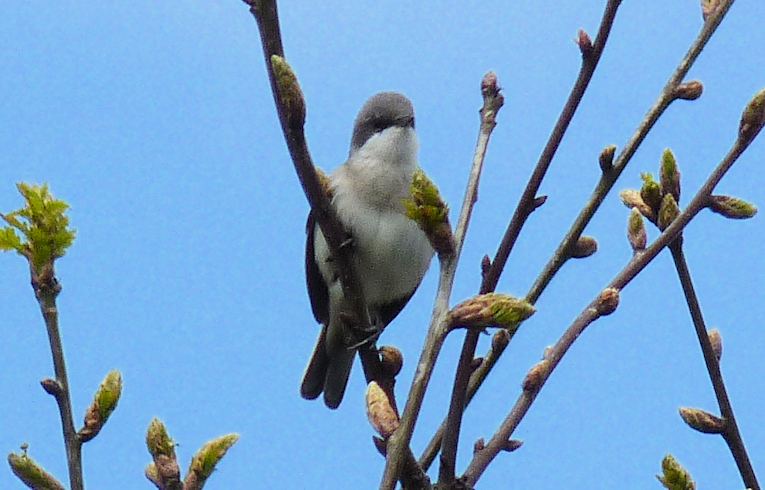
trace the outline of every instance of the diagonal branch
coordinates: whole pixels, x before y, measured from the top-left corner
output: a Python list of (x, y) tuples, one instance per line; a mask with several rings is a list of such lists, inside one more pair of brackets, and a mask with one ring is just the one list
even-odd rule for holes
[(725, 157), (714, 170), (686, 208), (645, 251), (634, 256), (624, 269), (618, 273), (601, 294), (586, 307), (568, 328), (542, 361), (530, 371), (524, 383), (524, 389), (511, 410), (495, 434), (482, 450), (477, 452), (463, 476), (463, 480), (469, 485), (474, 485), (491, 462), (505, 446), (507, 441), (525, 415), (544, 384), (574, 342), (592, 322), (610, 312), (602, 312), (603, 294), (607, 291), (620, 291), (630, 283), (660, 252), (679, 236), (683, 228), (703, 209), (708, 205), (709, 199), (715, 187), (753, 140), (739, 137)]
[(720, 369), (719, 363), (711, 344), (698, 299), (695, 292), (690, 273), (683, 251), (682, 242), (679, 240), (674, 242), (669, 246), (672, 256), (683, 290), (703, 355), (707, 370), (714, 389), (721, 415), (725, 422), (724, 430), (721, 435), (727, 444), (736, 463), (746, 488), (754, 490), (759, 490), (760, 486), (757, 480), (737, 424)]
[[(606, 6), (594, 45), (584, 31), (580, 31), (579, 43), (582, 54), (582, 64), (576, 81), (525, 189), (502, 239), (494, 259), (483, 279), (480, 292), (482, 294), (494, 291), (511, 252), (524, 225), (531, 214), (536, 209), (535, 202), (538, 191), (556, 152), (581, 101), (602, 55), (621, 0), (610, 0)], [(456, 455), (462, 416), (466, 405), (467, 389), (472, 370), (470, 366), (475, 354), (480, 332), (473, 330), (467, 330), (456, 373), (441, 451), (441, 465), (439, 483), (449, 483), (454, 480)]]
[[(713, 15), (709, 17), (687, 52), (674, 71), (657, 99), (647, 113), (630, 139), (617, 157), (613, 165), (602, 175), (591, 196), (563, 239), (552, 257), (529, 290), (526, 296), (527, 301), (534, 304), (569, 257), (568, 251), (574, 245), (633, 156), (659, 118), (677, 97), (677, 90), (690, 69), (720, 24), (735, 0), (723, 0)], [(492, 355), (485, 357), (493, 362), (472, 374), (468, 386), (466, 404), (470, 401), (505, 350), (506, 346), (501, 346), (497, 349), (492, 349)], [(438, 450), (445, 426), (445, 421), (431, 440), (420, 459), (420, 463), (425, 469), (431, 464)]]
[(455, 247), (453, 253), (440, 258), (440, 272), (438, 289), (431, 321), (399, 427), (389, 439), (386, 465), (380, 489), (392, 489), (404, 463), (404, 450), (408, 449), (414, 428), (436, 360), (449, 329), (447, 318), (450, 297), (458, 262), (474, 205), (477, 200), (477, 191), (484, 160), (491, 134), (496, 124), (496, 115), (504, 103), (504, 99), (497, 84), (496, 75), (490, 72), (484, 76), (481, 85), (483, 104), (481, 111), (481, 124), (470, 174), (460, 214), (454, 235)]
[[(370, 320), (352, 257), (352, 248), (342, 246), (348, 236), (337, 217), (319, 180), (307, 146), (304, 132), (305, 102), (296, 79), (278, 81), (274, 66), (274, 56), (285, 58), (280, 31), (276, 0), (244, 0), (256, 20), (259, 29), (264, 57), (274, 100), (284, 136), (297, 174), (310, 205), (313, 214), (325, 238), (332, 256), (338, 266), (343, 292), (353, 310), (358, 329), (364, 340), (368, 335)], [(367, 383), (376, 379), (389, 393), (389, 399), (394, 400), (392, 383), (383, 381), (384, 375), (379, 356), (373, 346), (365, 345), (359, 348)], [(407, 446), (406, 471), (415, 480), (424, 481), (426, 477)]]

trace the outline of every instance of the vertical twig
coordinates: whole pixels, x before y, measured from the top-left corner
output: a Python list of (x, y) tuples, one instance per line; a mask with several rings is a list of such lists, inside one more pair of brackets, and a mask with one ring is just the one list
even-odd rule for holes
[[(489, 269), (483, 278), (480, 293), (484, 294), (495, 290), (502, 272), (519, 235), (528, 218), (535, 209), (535, 198), (555, 154), (582, 99), (602, 55), (621, 0), (609, 0), (605, 8), (594, 45), (584, 31), (580, 31), (578, 42), (582, 55), (582, 64), (576, 81), (516, 208)], [(445, 427), (441, 451), (441, 465), (439, 481), (443, 483), (450, 483), (454, 478), (456, 455), (462, 416), (466, 405), (467, 389), (471, 374), (470, 364), (473, 360), (479, 337), (479, 332), (468, 328), (457, 367), (450, 405)]]
[(440, 258), (439, 283), (430, 325), (399, 426), (388, 441), (388, 452), (385, 469), (380, 488), (392, 490), (404, 464), (404, 449), (408, 450), (414, 428), (436, 360), (448, 331), (447, 320), (448, 306), (457, 266), (474, 205), (477, 200), (477, 191), (484, 160), (491, 134), (496, 124), (496, 116), (505, 101), (497, 84), (496, 74), (489, 72), (484, 77), (481, 84), (483, 103), (481, 111), (481, 125), (464, 199), (454, 235), (455, 248), (453, 253)]
[(716, 396), (721, 415), (725, 422), (725, 428), (721, 435), (729, 448), (738, 468), (746, 488), (753, 490), (759, 490), (760, 486), (757, 480), (737, 424), (720, 369), (719, 363), (711, 344), (698, 299), (695, 292), (690, 273), (683, 251), (682, 242), (678, 240), (674, 242), (669, 246), (672, 256), (682, 287), (711, 382)]
[(46, 326), (54, 366), (55, 380), (47, 379), (42, 382), (43, 389), (55, 398), (58, 406), (67, 456), (67, 461), (71, 490), (83, 490), (84, 482), (82, 470), (81, 447), (82, 443), (75, 429), (67, 374), (62, 342), (59, 329), (56, 299), (61, 290), (61, 286), (56, 279), (52, 263), (43, 267), (39, 274), (31, 267), (32, 286), (39, 304)]

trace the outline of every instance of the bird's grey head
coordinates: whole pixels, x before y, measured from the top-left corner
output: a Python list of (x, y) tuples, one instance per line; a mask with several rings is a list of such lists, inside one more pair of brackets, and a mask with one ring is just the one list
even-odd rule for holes
[(404, 95), (394, 92), (381, 92), (368, 99), (358, 114), (355, 120), (350, 152), (352, 153), (363, 146), (370, 137), (391, 127), (409, 127), (414, 128), (414, 111), (411, 102)]

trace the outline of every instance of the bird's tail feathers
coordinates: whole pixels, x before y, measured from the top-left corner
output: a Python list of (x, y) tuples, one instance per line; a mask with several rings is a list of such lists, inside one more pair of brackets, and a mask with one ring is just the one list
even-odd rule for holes
[(300, 388), (301, 396), (306, 399), (314, 399), (318, 397), (324, 389), (325, 381), (330, 361), (326, 346), (326, 334), (327, 328), (323, 327), (317, 340), (316, 345), (306, 368)]

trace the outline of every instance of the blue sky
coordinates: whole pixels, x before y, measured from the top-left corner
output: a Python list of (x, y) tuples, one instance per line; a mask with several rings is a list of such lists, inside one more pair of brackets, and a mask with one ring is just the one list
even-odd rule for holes
[[(255, 24), (242, 2), (137, 2), (6, 2), (0, 14), (0, 210), (8, 211), (21, 205), (14, 182), (48, 182), (55, 195), (68, 201), (78, 241), (56, 267), (64, 289), (58, 302), (78, 424), (102, 376), (115, 367), (125, 376), (122, 401), (103, 432), (83, 449), (88, 488), (151, 488), (142, 471), (150, 459), (143, 442), (150, 418), (160, 416), (176, 440), (183, 469), (199, 445), (220, 434), (241, 433), (207, 488), (376, 488), (384, 463), (374, 449), (363, 405), (364, 378), (356, 366), (343, 404), (337, 412), (299, 398), (298, 384), (318, 331), (310, 311), (302, 270), (306, 203), (284, 145), (271, 98)], [(455, 210), (459, 208), (477, 134), (480, 78), (489, 69), (497, 71), (506, 99), (491, 146), (453, 297), (454, 304), (478, 291), (480, 257), (493, 252), (575, 78), (580, 58), (573, 40), (579, 27), (595, 35), (604, 2), (546, 0), (431, 6), (399, 2), (282, 2), (281, 17), (286, 53), (299, 77), (308, 102), (307, 136), (315, 163), (330, 171), (346, 158), (353, 118), (366, 98), (379, 90), (398, 90), (410, 96), (416, 108), (421, 163)], [(514, 435), (526, 442), (521, 450), (499, 456), (481, 480), (480, 488), (659, 488), (653, 477), (667, 451), (676, 455), (704, 488), (743, 488), (723, 440), (690, 431), (676, 414), (679, 405), (717, 409), (671, 260), (665, 252), (624, 291), (618, 312), (590, 327), (563, 361)], [(500, 282), (499, 291), (523, 296), (598, 181), (597, 155), (606, 144), (623, 145), (702, 26), (697, 0), (678, 2), (623, 2), (599, 69), (541, 190), (550, 199), (529, 221)], [(761, 422), (765, 307), (761, 296), (763, 217), (736, 223), (704, 211), (686, 230), (686, 253), (708, 323), (723, 331), (723, 372), (753, 464), (765, 479), (765, 430)], [(673, 148), (682, 172), (685, 203), (732, 144), (743, 105), (764, 85), (765, 3), (740, 1), (735, 6), (689, 75), (705, 82), (701, 100), (676, 103), (656, 125), (615, 188), (637, 187), (641, 171), (655, 171), (663, 148)], [(600, 240), (596, 256), (567, 264), (538, 302), (538, 312), (521, 330), (466, 416), (458, 466), (464, 469), (476, 438), (491, 436), (518, 396), (524, 373), (631, 256), (624, 233), (627, 212), (613, 191), (586, 232)], [(0, 449), (10, 453), (27, 441), (32, 456), (65, 481), (65, 459), (55, 403), (37, 384), (52, 371), (45, 333), (21, 257), (0, 255), (0, 369)], [(398, 397), (404, 400), (429, 318), (437, 280), (434, 266), (409, 306), (385, 333), (381, 342), (401, 347), (407, 360), (398, 383)], [(418, 455), (446, 412), (461, 333), (446, 342), (412, 444)], [(765, 203), (762, 136), (721, 183), (718, 192)], [(0, 471), (1, 488), (23, 488), (7, 469)]]

